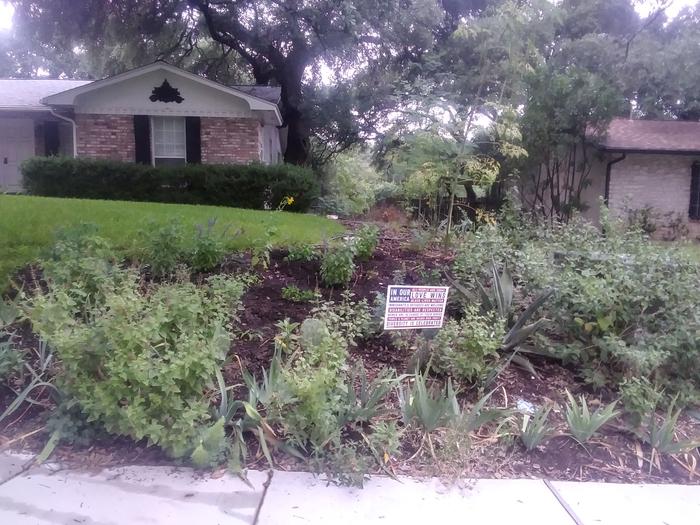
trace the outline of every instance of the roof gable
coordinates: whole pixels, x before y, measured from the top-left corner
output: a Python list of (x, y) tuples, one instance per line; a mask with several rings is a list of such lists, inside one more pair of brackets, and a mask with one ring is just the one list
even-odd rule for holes
[[(281, 124), (281, 118), (277, 104), (260, 96), (266, 87), (257, 85), (257, 91), (234, 88), (220, 84), (162, 62), (156, 62), (145, 66), (44, 97), (41, 102), (49, 106), (64, 107), (74, 107), (77, 112), (94, 112), (98, 106), (98, 112), (108, 112), (125, 113), (129, 112), (124, 99), (130, 94), (135, 97), (134, 89), (138, 86), (138, 104), (133, 104), (133, 111), (144, 111), (148, 114), (167, 114), (185, 114), (189, 113), (204, 115), (224, 115), (223, 106), (229, 105), (233, 113), (238, 114), (243, 106), (247, 111), (271, 113), (275, 124)], [(187, 88), (188, 96), (182, 95), (187, 104), (165, 104), (156, 100), (151, 100), (151, 105), (143, 108), (153, 90), (166, 81), (176, 87)], [(190, 105), (195, 93), (208, 94), (200, 96), (199, 104)], [(267, 98), (276, 93), (273, 87), (271, 92), (265, 91)], [(99, 111), (99, 105), (106, 107), (104, 111)], [(212, 102), (207, 105), (204, 99), (208, 99)]]
[(610, 151), (618, 151), (660, 153), (700, 153), (700, 122), (681, 121), (635, 120), (615, 118), (610, 123), (605, 133), (594, 141), (600, 149)]

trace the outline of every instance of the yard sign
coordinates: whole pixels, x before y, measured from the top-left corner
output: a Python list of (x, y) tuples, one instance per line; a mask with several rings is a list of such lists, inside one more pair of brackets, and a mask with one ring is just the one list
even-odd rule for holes
[(434, 328), (442, 328), (444, 316), (449, 287), (435, 286), (416, 286), (388, 285), (384, 323), (384, 330), (391, 330)]

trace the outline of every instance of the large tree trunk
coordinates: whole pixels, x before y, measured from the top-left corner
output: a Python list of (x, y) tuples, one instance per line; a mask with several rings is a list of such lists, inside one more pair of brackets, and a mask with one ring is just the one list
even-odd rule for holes
[(276, 76), (281, 87), (281, 100), (284, 124), (287, 128), (287, 145), (284, 158), (286, 162), (301, 165), (306, 164), (309, 159), (309, 142), (310, 130), (304, 114), (303, 107), (302, 77), (306, 63), (304, 54), (293, 51), (287, 58), (286, 62)]

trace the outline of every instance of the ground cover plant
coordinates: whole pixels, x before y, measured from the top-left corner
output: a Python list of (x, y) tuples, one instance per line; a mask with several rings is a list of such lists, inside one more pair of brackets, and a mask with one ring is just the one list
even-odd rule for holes
[[(590, 303), (592, 282), (629, 293), (630, 271), (606, 272), (597, 258), (584, 257), (617, 247), (626, 254), (643, 252), (644, 239), (623, 231), (607, 241), (588, 229), (546, 228), (503, 220), (453, 237), (453, 248), (433, 242), (416, 253), (411, 228), (379, 230), (377, 246), (361, 261), (355, 252), (358, 235), (334, 236), (325, 243), (295, 241), (282, 250), (268, 244), (281, 233), (260, 232), (257, 249), (265, 252), (266, 264), (251, 264), (256, 253), (225, 255), (225, 263), (195, 269), (181, 225), (171, 222), (153, 229), (145, 223), (140, 230), (155, 254), (169, 246), (167, 271), (156, 271), (149, 257), (128, 259), (93, 226), (63, 230), (15, 294), (5, 298), (8, 323), (0, 343), (9, 341), (34, 370), (40, 370), (39, 339), (52, 361), (41, 377), (52, 385), (20, 398), (33, 376), (23, 377), (14, 354), (2, 353), (6, 376), (0, 387), (0, 410), (15, 402), (2, 434), (11, 442), (41, 449), (53, 436), (57, 458), (78, 458), (82, 447), (119, 452), (120, 462), (139, 457), (158, 462), (188, 464), (203, 468), (226, 466), (235, 471), (272, 466), (319, 471), (337, 482), (361, 484), (369, 473), (457, 476), (543, 476), (554, 478), (693, 482), (696, 478), (698, 426), (692, 418), (695, 367), (684, 361), (685, 371), (674, 370), (680, 357), (667, 348), (663, 365), (642, 376), (641, 368), (623, 367), (620, 356), (604, 353), (594, 336), (571, 315)], [(382, 332), (383, 294), (387, 284), (449, 284), (452, 288), (446, 323), (441, 330)], [(345, 253), (354, 270), (338, 284), (324, 280), (324, 260), (332, 246)], [(637, 326), (667, 331), (678, 330), (671, 318), (655, 325), (641, 308)], [(666, 294), (668, 311), (686, 312), (676, 295)], [(569, 351), (585, 340), (589, 357), (573, 358)], [(590, 366), (603, 369), (605, 383), (590, 382)], [(683, 259), (671, 261), (680, 272), (692, 272)], [(576, 283), (592, 264), (585, 290)], [(668, 279), (669, 273), (651, 268), (657, 278)], [(490, 256), (484, 242), (503, 258)], [(668, 290), (664, 281), (654, 290)], [(574, 262), (561, 259), (567, 252)]]
[(225, 241), (225, 248), (230, 251), (250, 249), (263, 237), (268, 229), (277, 228), (278, 233), (273, 240), (275, 245), (282, 246), (293, 244), (314, 244), (341, 232), (343, 228), (335, 222), (314, 216), (288, 213), (277, 213), (210, 206), (200, 206), (131, 202), (66, 199), (24, 196), (0, 195), (0, 214), (4, 217), (0, 227), (0, 244), (2, 251), (0, 262), (0, 287), (4, 288), (10, 275), (15, 271), (34, 260), (53, 243), (54, 232), (58, 228), (66, 228), (83, 223), (90, 223), (97, 226), (102, 237), (110, 241), (116, 249), (124, 252), (138, 248), (139, 233), (151, 223), (166, 226), (178, 220), (193, 242), (198, 227), (207, 229), (210, 220), (216, 219), (215, 234), (220, 236), (226, 230), (229, 235)]

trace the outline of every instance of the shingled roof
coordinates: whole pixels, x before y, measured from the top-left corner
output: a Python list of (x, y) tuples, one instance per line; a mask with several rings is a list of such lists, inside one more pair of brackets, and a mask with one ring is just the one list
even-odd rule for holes
[(700, 122), (679, 121), (635, 120), (615, 118), (611, 122), (605, 133), (594, 141), (600, 149), (607, 151), (660, 153), (700, 153)]

